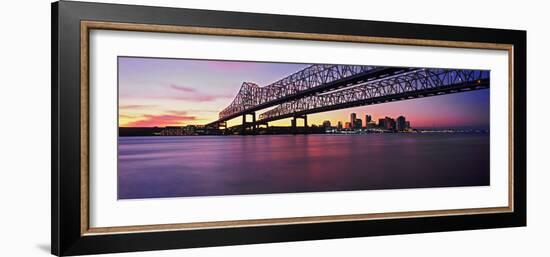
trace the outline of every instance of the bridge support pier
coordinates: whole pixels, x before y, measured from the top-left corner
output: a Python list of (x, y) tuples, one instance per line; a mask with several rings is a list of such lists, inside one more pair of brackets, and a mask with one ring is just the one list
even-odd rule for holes
[(256, 120), (256, 116), (254, 112), (252, 115), (253, 120), (252, 118), (252, 128), (253, 134), (256, 134), (257, 128)]
[(228, 134), (227, 128), (228, 130), (227, 123), (226, 121), (223, 122), (221, 122), (217, 124), (218, 129), (221, 130), (222, 130), (223, 134)]
[(304, 121), (304, 128), (303, 133), (306, 134), (308, 133), (308, 126), (307, 119), (307, 115), (303, 114), (305, 115), (294, 116), (292, 120), (291, 121), (291, 129), (293, 134), (297, 134), (297, 119), (303, 119)]
[[(247, 128), (248, 130), (250, 127), (250, 134), (256, 134), (257, 130), (256, 117), (255, 112), (251, 112), (253, 113), (249, 113), (243, 114), (242, 119), (241, 134), (243, 135), (248, 134)], [(252, 122), (247, 122), (247, 115), (251, 115), (252, 117)]]

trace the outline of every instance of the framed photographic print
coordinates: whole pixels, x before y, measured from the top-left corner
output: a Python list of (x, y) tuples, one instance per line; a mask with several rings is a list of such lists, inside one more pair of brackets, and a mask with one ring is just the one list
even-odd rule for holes
[(526, 226), (525, 94), (526, 90), (526, 31), (338, 19), (61, 1), (52, 4), (52, 253), (58, 256), (351, 237)]

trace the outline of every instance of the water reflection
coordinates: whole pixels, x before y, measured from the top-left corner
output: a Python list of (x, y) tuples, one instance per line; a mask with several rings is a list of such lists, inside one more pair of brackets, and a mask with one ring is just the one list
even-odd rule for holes
[(249, 194), (330, 191), (463, 186), (489, 185), (489, 134), (437, 134), (381, 134), (359, 135), (305, 135), (241, 136), (153, 137), (119, 137), (118, 194), (119, 199)]

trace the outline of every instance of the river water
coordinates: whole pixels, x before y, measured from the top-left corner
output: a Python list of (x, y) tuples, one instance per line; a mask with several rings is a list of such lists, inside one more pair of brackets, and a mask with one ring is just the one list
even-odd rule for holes
[(254, 194), (360, 190), (489, 185), (489, 134), (445, 133), (334, 135), (319, 134), (315, 135), (208, 136), (166, 137), (119, 137), (118, 174), (118, 199)]

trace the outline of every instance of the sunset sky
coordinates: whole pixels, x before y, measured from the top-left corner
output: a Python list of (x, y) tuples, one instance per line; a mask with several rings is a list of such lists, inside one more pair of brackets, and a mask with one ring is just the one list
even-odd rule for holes
[[(271, 63), (153, 58), (119, 57), (119, 126), (126, 127), (182, 126), (192, 124), (200, 125), (216, 120), (220, 111), (230, 104), (243, 82), (252, 82), (264, 87), (309, 65), (305, 64)], [(308, 115), (308, 124), (320, 124), (325, 120), (330, 120), (335, 126), (338, 121), (347, 122), (351, 113), (356, 112), (359, 119), (365, 120), (365, 114), (370, 114), (376, 120), (384, 116), (396, 117), (403, 114), (414, 128), (489, 128), (489, 89), (476, 91), (401, 101), (346, 109), (316, 114)], [(270, 125), (290, 126), (290, 119), (270, 123)], [(238, 124), (242, 121), (238, 118), (228, 122), (230, 126)]]

